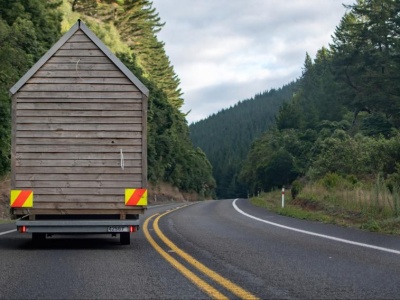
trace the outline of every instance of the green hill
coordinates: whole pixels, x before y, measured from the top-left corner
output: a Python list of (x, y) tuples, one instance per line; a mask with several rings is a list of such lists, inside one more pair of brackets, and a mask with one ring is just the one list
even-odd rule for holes
[(213, 175), (217, 182), (217, 186), (216, 190), (218, 198), (229, 198), (241, 196), (247, 196), (248, 191), (246, 187), (242, 185), (238, 182), (238, 174), (246, 157), (252, 142), (275, 123), (275, 117), (283, 103), (291, 99), (298, 84), (296, 83), (291, 83), (279, 89), (273, 89), (256, 95), (251, 99), (241, 101), (232, 107), (223, 110), (203, 120), (190, 125), (190, 134), (193, 144), (201, 148), (206, 154), (213, 167)]

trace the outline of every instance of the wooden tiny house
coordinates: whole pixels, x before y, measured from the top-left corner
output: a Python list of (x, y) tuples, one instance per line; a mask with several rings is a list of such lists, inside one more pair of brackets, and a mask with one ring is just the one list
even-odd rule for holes
[(29, 207), (13, 207), (16, 216), (30, 215), (30, 220), (45, 219), (46, 215), (95, 215), (112, 215), (123, 220), (143, 212), (145, 205), (126, 205), (126, 189), (147, 189), (147, 144), (146, 140), (147, 104), (148, 90), (94, 34), (82, 22), (78, 21), (11, 89), (12, 99), (12, 190), (33, 190), (33, 205)]

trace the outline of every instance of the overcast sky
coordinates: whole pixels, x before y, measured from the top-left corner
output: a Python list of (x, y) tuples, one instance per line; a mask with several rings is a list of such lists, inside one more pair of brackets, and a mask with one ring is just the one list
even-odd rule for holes
[(313, 59), (317, 51), (332, 41), (331, 36), (346, 10), (341, 3), (349, 4), (355, 2), (350, 0), (153, 0), (153, 6), (166, 24), (158, 35), (159, 39), (165, 42), (165, 50), (180, 80), (185, 104), (181, 111), (185, 113), (191, 111), (187, 118), (189, 124), (207, 117), (212, 114), (229, 107), (241, 100), (248, 99), (261, 92), (280, 87), (300, 77), (307, 51)]

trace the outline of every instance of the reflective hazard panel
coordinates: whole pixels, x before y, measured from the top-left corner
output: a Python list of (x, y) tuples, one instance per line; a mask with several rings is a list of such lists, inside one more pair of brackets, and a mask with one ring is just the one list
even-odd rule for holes
[(33, 191), (31, 190), (11, 190), (10, 205), (10, 206), (14, 208), (29, 207), (33, 207)]
[(146, 205), (147, 205), (147, 189), (125, 189), (125, 205), (129, 206)]

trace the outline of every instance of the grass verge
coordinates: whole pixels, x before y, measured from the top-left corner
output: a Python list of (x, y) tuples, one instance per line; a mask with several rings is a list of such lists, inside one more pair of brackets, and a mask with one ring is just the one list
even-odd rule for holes
[(0, 224), (9, 224), (15, 222), (15, 220), (10, 220), (4, 219), (6, 220), (0, 219)]
[(394, 214), (388, 214), (385, 209), (378, 210), (365, 202), (362, 206), (355, 206), (354, 203), (349, 203), (348, 199), (344, 199), (337, 196), (334, 192), (330, 191), (330, 198), (325, 194), (318, 190), (319, 194), (311, 192), (310, 189), (305, 189), (294, 201), (290, 196), (286, 195), (285, 200), (285, 207), (282, 209), (281, 196), (281, 190), (260, 194), (260, 196), (251, 198), (251, 203), (256, 206), (265, 208), (278, 214), (295, 218), (333, 224), (348, 227), (355, 227), (364, 230), (383, 233), (400, 235), (400, 218)]

